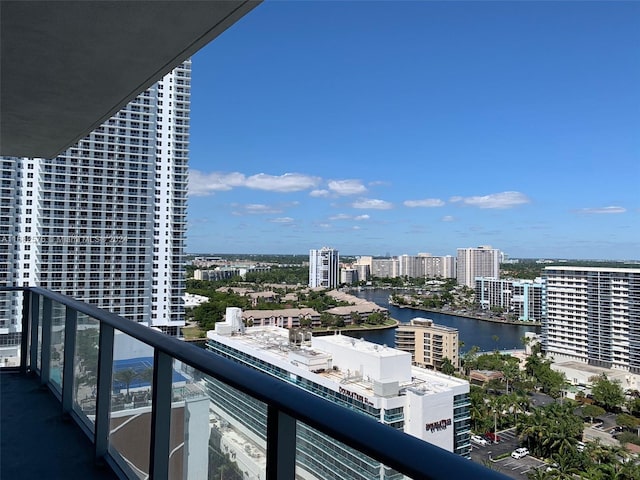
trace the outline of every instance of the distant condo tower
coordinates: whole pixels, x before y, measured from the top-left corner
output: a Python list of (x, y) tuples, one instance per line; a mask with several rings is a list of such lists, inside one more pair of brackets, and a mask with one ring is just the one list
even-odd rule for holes
[(310, 250), (309, 263), (309, 286), (312, 288), (318, 287), (335, 288), (339, 285), (339, 277), (340, 273), (339, 264), (339, 255), (338, 250), (326, 247), (324, 247), (318, 250), (314, 249)]
[[(187, 162), (188, 158), (191, 63), (190, 59), (169, 73), (83, 139), (53, 159), (1, 157), (2, 187), (0, 198), (2, 206), (0, 265), (6, 285), (26, 285), (39, 286), (68, 295), (137, 322), (158, 328), (167, 334), (176, 335), (184, 324), (184, 249), (186, 226)], [(0, 341), (7, 345), (19, 337), (19, 304), (15, 293), (0, 298), (0, 309), (3, 313), (0, 329)]]
[(475, 288), (475, 281), (476, 277), (487, 277), (499, 279), (500, 250), (492, 248), (491, 246), (480, 246), (476, 248), (457, 248), (457, 281), (459, 285), (465, 285), (471, 288)]

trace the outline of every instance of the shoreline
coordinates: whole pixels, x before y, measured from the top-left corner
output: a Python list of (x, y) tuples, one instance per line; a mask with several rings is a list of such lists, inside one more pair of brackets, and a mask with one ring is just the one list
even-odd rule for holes
[(409, 309), (429, 312), (466, 318), (480, 321), (484, 321), (494, 323), (521, 326), (531, 326), (540, 327), (542, 322), (528, 321), (512, 320), (477, 316), (465, 313), (459, 313), (454, 311), (437, 309), (431, 309), (424, 307), (404, 305), (397, 304), (390, 301), (389, 304), (397, 308), (405, 309)]
[(313, 329), (312, 332), (313, 335), (324, 336), (333, 334), (341, 332), (358, 332), (393, 329), (397, 328), (400, 323), (402, 323), (398, 320), (393, 318), (389, 318), (395, 323), (391, 325), (372, 325), (364, 327), (360, 326), (347, 326), (338, 328), (330, 329)]

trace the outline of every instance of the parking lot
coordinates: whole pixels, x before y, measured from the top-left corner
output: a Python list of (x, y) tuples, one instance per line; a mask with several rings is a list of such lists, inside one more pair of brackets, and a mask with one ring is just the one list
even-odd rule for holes
[(497, 461), (492, 464), (496, 469), (512, 478), (524, 480), (528, 478), (527, 473), (535, 469), (542, 468), (546, 468), (545, 463), (531, 456), (527, 456), (520, 459), (514, 459), (510, 457)]
[(472, 448), (471, 457), (473, 461), (484, 464), (490, 464), (492, 468), (512, 478), (519, 480), (526, 480), (528, 471), (538, 468), (545, 468), (544, 462), (530, 456), (528, 456), (518, 459), (514, 459), (509, 456), (500, 460), (493, 460), (505, 454), (510, 454), (517, 448), (521, 446), (518, 437), (514, 429), (497, 432), (501, 441), (497, 444), (479, 445), (472, 442)]

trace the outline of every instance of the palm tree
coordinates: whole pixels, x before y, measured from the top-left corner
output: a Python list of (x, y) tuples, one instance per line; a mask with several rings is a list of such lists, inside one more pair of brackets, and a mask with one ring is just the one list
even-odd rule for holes
[(127, 368), (115, 372), (113, 377), (115, 381), (125, 384), (127, 393), (126, 394), (127, 400), (130, 396), (130, 386), (133, 382), (138, 376), (137, 372), (132, 368)]
[(547, 467), (543, 464), (540, 468), (536, 468), (528, 471), (527, 474), (527, 478), (530, 480), (549, 480), (554, 478), (554, 471), (547, 471)]
[(502, 370), (506, 384), (506, 393), (509, 393), (509, 384), (510, 380), (513, 381), (519, 376), (520, 369), (517, 363), (506, 361)]
[(547, 434), (547, 420), (545, 417), (544, 410), (540, 408), (534, 410), (532, 415), (524, 417), (518, 427), (520, 434), (519, 436), (522, 441), (526, 441), (527, 447), (535, 454), (540, 457), (543, 452), (543, 442)]
[(561, 454), (555, 454), (552, 458), (556, 465), (553, 478), (560, 479), (574, 480), (576, 476), (581, 474), (583, 470), (580, 460), (575, 454), (575, 450)]

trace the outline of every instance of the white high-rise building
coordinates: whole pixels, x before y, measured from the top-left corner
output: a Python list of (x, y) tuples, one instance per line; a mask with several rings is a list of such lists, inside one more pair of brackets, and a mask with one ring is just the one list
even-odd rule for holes
[(622, 370), (640, 375), (640, 269), (631, 268), (579, 267), (575, 266), (545, 267), (544, 300), (545, 315), (543, 321), (543, 344), (545, 351), (557, 361), (570, 360), (605, 368)]
[(339, 285), (340, 276), (339, 261), (339, 255), (338, 250), (326, 247), (324, 247), (318, 250), (314, 249), (310, 250), (309, 263), (309, 286), (312, 288), (318, 287), (335, 288)]
[[(184, 324), (184, 251), (186, 224), (187, 166), (188, 157), (191, 61), (186, 61), (69, 149), (54, 159), (0, 158), (2, 178), (1, 202), (0, 271), (7, 285), (36, 285), (74, 297), (138, 322), (159, 328), (169, 334), (176, 335)], [(10, 335), (20, 332), (17, 297), (4, 296), (0, 301), (4, 325), (0, 325), (0, 334)]]
[(500, 250), (492, 248), (491, 246), (480, 246), (476, 248), (457, 248), (457, 273), (456, 277), (459, 285), (465, 285), (471, 288), (475, 288), (475, 277), (490, 277), (495, 279), (499, 279), (500, 267), (499, 269), (500, 255)]

